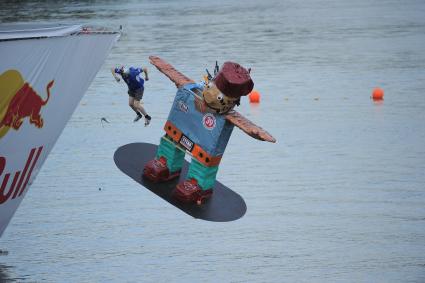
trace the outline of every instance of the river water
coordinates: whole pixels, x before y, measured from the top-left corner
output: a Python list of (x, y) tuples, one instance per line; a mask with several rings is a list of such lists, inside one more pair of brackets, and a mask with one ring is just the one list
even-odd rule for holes
[[(0, 241), (0, 249), (9, 252), (0, 256), (0, 281), (16, 282), (425, 282), (425, 2), (412, 0), (352, 1), (329, 0), (197, 1), (104, 1), (18, 1), (0, 4), (0, 22), (79, 23), (117, 28), (123, 25), (123, 34), (82, 100)], [(245, 97), (237, 110), (278, 138), (276, 144), (258, 142), (235, 128), (220, 167), (218, 179), (243, 197), (247, 205), (246, 215), (235, 222), (217, 223), (193, 219), (149, 192), (117, 169), (112, 156), (119, 146), (134, 142), (158, 143), (175, 93), (175, 86), (147, 62), (149, 54), (161, 56), (193, 80), (200, 80), (206, 68), (212, 69), (216, 60), (220, 63), (230, 59), (251, 68), (255, 87), (262, 95), (261, 104), (251, 105)], [(128, 107), (125, 85), (114, 82), (108, 68), (118, 64), (140, 65), (149, 67), (150, 79), (146, 84), (144, 105), (153, 119), (149, 127), (133, 122), (134, 114)], [(385, 89), (385, 101), (376, 104), (369, 98), (375, 86)], [(100, 123), (103, 116), (111, 123)]]

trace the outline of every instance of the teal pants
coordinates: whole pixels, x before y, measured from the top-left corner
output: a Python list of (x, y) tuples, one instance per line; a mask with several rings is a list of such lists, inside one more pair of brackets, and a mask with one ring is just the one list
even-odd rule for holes
[[(171, 174), (181, 170), (184, 162), (185, 151), (177, 146), (174, 142), (170, 140), (166, 137), (162, 137), (160, 143), (157, 153), (156, 158), (165, 157), (167, 161), (167, 166)], [(202, 190), (212, 189), (214, 186), (218, 170), (218, 166), (208, 167), (204, 165), (198, 161), (194, 158), (192, 158), (189, 169), (186, 179), (195, 179), (198, 183)]]

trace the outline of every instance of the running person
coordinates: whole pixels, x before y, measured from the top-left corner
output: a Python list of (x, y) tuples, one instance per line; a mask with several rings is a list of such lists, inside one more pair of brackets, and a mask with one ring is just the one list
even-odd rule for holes
[[(112, 74), (118, 83), (120, 81), (119, 74), (128, 86), (129, 106), (135, 111), (137, 115), (133, 122), (136, 122), (145, 116), (145, 126), (149, 125), (151, 118), (140, 103), (143, 96), (144, 90), (144, 81), (149, 81), (148, 75), (147, 68), (137, 68), (131, 67), (127, 69), (123, 66), (118, 67), (111, 69)], [(143, 72), (146, 79), (143, 79), (141, 75)]]

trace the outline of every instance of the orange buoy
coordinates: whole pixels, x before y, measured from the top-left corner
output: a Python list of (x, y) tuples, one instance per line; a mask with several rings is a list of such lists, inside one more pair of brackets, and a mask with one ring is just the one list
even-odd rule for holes
[(250, 103), (259, 103), (260, 101), (260, 93), (258, 91), (254, 90), (253, 89), (249, 95), (249, 99)]
[(378, 87), (374, 89), (372, 93), (372, 99), (375, 100), (383, 100), (384, 95), (384, 91), (380, 88)]

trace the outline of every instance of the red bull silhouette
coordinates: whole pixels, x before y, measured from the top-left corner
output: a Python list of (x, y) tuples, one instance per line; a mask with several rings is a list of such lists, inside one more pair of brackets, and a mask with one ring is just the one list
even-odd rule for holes
[(50, 90), (54, 83), (54, 80), (49, 82), (46, 87), (47, 97), (44, 99), (38, 95), (29, 83), (24, 81), (21, 74), (15, 70), (9, 70), (0, 75), (0, 91), (1, 95), (0, 108), (0, 139), (9, 131), (10, 127), (17, 131), (21, 126), (25, 118), (29, 117), (29, 123), (34, 125), (38, 128), (42, 128), (44, 123), (41, 113), (41, 108), (48, 103), (50, 96)]

